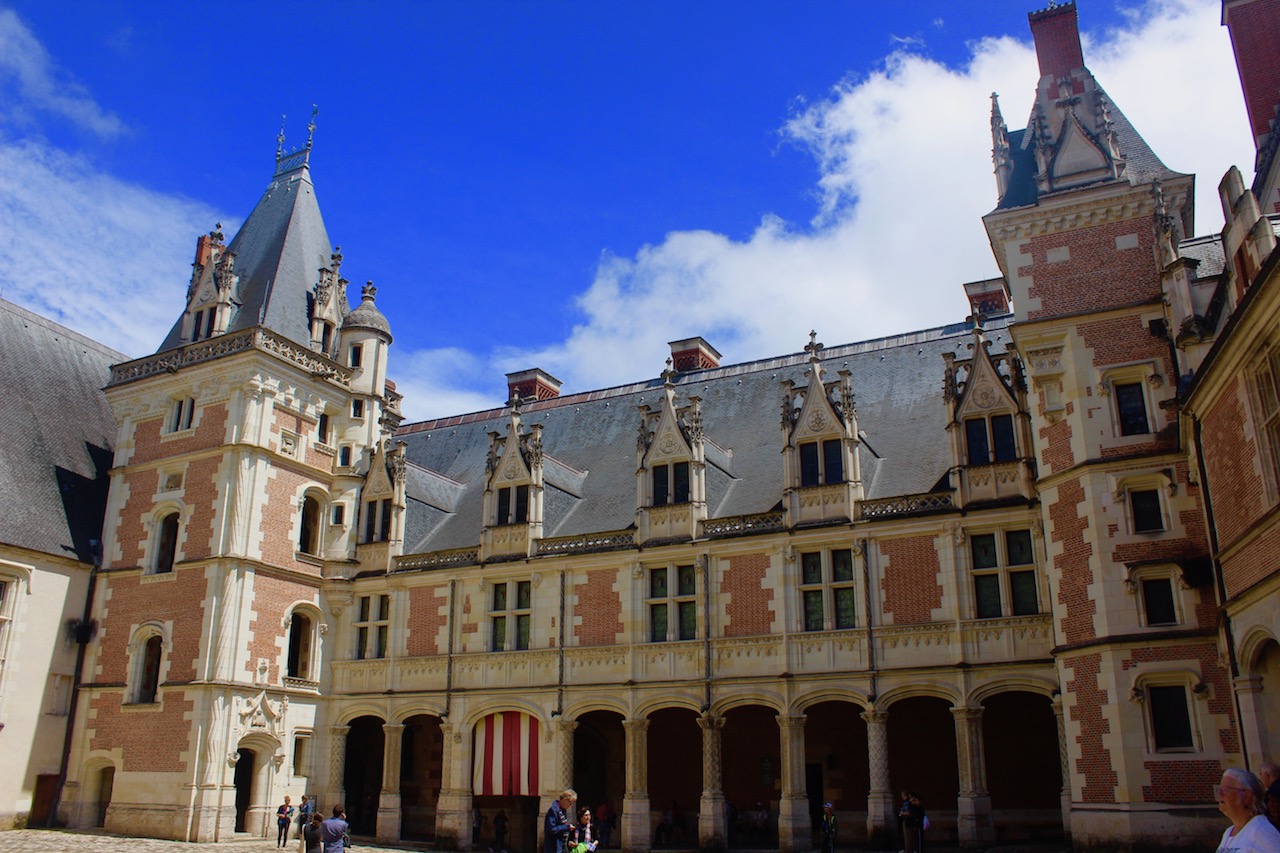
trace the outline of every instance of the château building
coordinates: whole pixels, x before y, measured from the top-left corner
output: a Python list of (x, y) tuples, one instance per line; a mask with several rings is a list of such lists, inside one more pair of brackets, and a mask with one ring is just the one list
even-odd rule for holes
[[(1231, 32), (1259, 154), (1252, 186), (1233, 168), (1219, 186), (1227, 224), (1221, 235), (1193, 236), (1193, 176), (1166, 167), (1084, 64), (1074, 2), (1030, 14), (1041, 78), (1025, 128), (1010, 130), (994, 96), (990, 107), (997, 203), (984, 220), (1001, 277), (964, 284), (973, 314), (950, 325), (871, 341), (824, 345), (815, 331), (789, 355), (732, 365), (702, 336), (673, 341), (669, 360), (632, 384), (576, 393), (539, 367), (508, 374), (508, 401), (490, 410), (406, 424), (388, 368), (393, 323), (379, 311), (372, 283), (350, 305), (343, 254), (329, 241), (312, 180), (311, 147), (278, 154), (268, 188), (231, 242), (216, 229), (198, 239), (187, 301), (157, 353), (131, 361), (8, 304), (0, 304), (6, 364), (31, 347), (33, 375), (9, 391), (41, 411), (23, 451), (49, 464), (7, 478), (5, 525), (31, 494), (26, 527), (0, 527), (0, 708), (33, 745), (5, 808), (83, 826), (199, 842), (270, 833), (283, 795), (345, 803), (356, 834), (472, 850), (473, 812), (511, 817), (510, 849), (533, 850), (543, 811), (563, 787), (616, 809), (622, 850), (648, 851), (664, 810), (687, 816), (678, 844), (712, 850), (749, 846), (811, 850), (815, 817), (830, 800), (849, 842), (892, 837), (898, 791), (916, 790), (930, 812), (932, 838), (965, 846), (1065, 836), (1082, 849), (1141, 843), (1196, 847), (1222, 832), (1211, 789), (1226, 767), (1254, 766), (1280, 751), (1280, 577), (1275, 562), (1280, 496), (1280, 195), (1274, 126), (1280, 95), (1280, 0), (1226, 0), (1222, 19)], [(53, 730), (16, 713), (38, 684), (66, 708)], [(53, 447), (38, 441), (82, 410), (97, 413)], [(40, 396), (49, 380), (81, 383), (76, 395)], [(70, 488), (106, 497), (96, 512)], [(749, 815), (768, 813), (763, 837)]]

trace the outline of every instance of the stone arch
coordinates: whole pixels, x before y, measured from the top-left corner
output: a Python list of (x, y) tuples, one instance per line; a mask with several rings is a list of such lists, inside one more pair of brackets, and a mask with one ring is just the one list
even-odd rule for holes
[(700, 696), (696, 696), (691, 693), (673, 692), (667, 695), (649, 697), (635, 706), (629, 714), (629, 719), (642, 719), (651, 717), (654, 712), (668, 708), (683, 708), (700, 713), (702, 709), (702, 700)]
[(252, 732), (240, 738), (235, 745), (234, 780), (236, 791), (236, 820), (237, 830), (265, 838), (271, 829), (270, 824), (273, 813), (273, 785), (275, 773), (283, 763), (284, 753), (281, 742), (274, 736), (264, 732)]
[(393, 724), (404, 724), (414, 717), (435, 717), (444, 722), (447, 718), (447, 713), (443, 707), (420, 701), (416, 701), (409, 704), (398, 706), (389, 716), (389, 722)]
[(279, 671), (289, 677), (318, 682), (320, 637), (327, 627), (323, 619), (323, 612), (313, 602), (298, 600), (287, 608), (282, 619), (282, 627), (286, 633), (286, 641), (282, 653), (283, 660), (279, 661)]
[(796, 698), (791, 703), (787, 713), (804, 714), (810, 708), (816, 705), (831, 702), (838, 702), (851, 704), (857, 707), (860, 713), (870, 709), (872, 702), (865, 691), (855, 688), (841, 688), (824, 686), (819, 689)]
[(983, 704), (988, 697), (1008, 692), (1027, 692), (1052, 699), (1060, 690), (1060, 684), (1053, 679), (1031, 675), (1016, 675), (977, 685), (971, 689), (964, 704), (973, 707)]
[(909, 683), (892, 688), (878, 696), (875, 702), (875, 710), (892, 710), (892, 706), (905, 700), (913, 698), (934, 698), (944, 700), (954, 707), (961, 706), (963, 697), (957, 688), (948, 684)]
[(536, 719), (544, 732), (550, 730), (551, 718), (542, 705), (532, 701), (509, 697), (504, 697), (501, 703), (484, 704), (471, 709), (464, 715), (459, 724), (467, 732), (473, 732), (480, 721), (492, 714), (513, 711), (526, 714)]
[(364, 701), (344, 706), (341, 710), (335, 724), (341, 726), (350, 726), (353, 721), (362, 717), (377, 717), (382, 723), (386, 721), (384, 716), (385, 706), (371, 701)]
[(1263, 626), (1254, 625), (1247, 629), (1238, 645), (1238, 656), (1241, 668), (1248, 672), (1252, 672), (1256, 667), (1260, 656), (1266, 651), (1268, 642), (1280, 642), (1272, 632)]
[(82, 765), (79, 800), (77, 806), (77, 817), (72, 824), (76, 826), (90, 828), (105, 828), (114, 786), (114, 778), (118, 768), (116, 760), (111, 754), (101, 750), (94, 750)]
[(756, 706), (766, 707), (777, 714), (785, 714), (787, 703), (784, 697), (775, 692), (756, 689), (752, 689), (741, 693), (720, 699), (713, 703), (712, 712), (718, 715), (724, 715), (737, 708)]
[(564, 709), (563, 716), (569, 719), (576, 719), (588, 713), (599, 711), (617, 713), (625, 719), (630, 715), (631, 710), (626, 703), (611, 696), (603, 695), (592, 695), (573, 702)]

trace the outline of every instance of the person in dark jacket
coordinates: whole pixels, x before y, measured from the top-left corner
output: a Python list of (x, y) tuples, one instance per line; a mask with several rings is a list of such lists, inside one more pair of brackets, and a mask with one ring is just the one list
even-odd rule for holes
[(570, 812), (577, 800), (577, 793), (571, 789), (565, 789), (547, 811), (544, 822), (544, 853), (567, 853), (569, 837), (574, 828), (574, 823), (570, 816)]

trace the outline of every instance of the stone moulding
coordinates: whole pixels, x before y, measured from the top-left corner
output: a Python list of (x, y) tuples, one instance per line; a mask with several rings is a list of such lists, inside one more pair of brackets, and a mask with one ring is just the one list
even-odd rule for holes
[(562, 555), (631, 548), (635, 546), (635, 535), (633, 530), (618, 530), (572, 536), (542, 539), (537, 542), (535, 553), (539, 556)]
[(890, 498), (861, 501), (861, 518), (868, 519), (907, 515), (954, 509), (953, 492), (947, 491), (902, 496)]
[(769, 512), (757, 514), (710, 519), (703, 522), (703, 535), (707, 537), (751, 534), (778, 531), (783, 529), (784, 514), (780, 512)]
[(351, 370), (324, 356), (259, 326), (237, 332), (218, 336), (113, 366), (108, 387), (115, 387), (163, 373), (174, 373), (183, 368), (250, 350), (256, 350), (274, 355), (294, 364), (314, 375), (321, 376), (345, 386), (349, 384), (352, 374)]

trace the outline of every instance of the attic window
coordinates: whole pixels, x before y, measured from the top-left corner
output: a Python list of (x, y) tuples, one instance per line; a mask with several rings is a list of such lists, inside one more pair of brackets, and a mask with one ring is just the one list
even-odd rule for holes
[(802, 487), (842, 483), (844, 478), (842, 447), (840, 439), (830, 439), (819, 442), (806, 442), (799, 445)]
[(653, 506), (688, 503), (690, 499), (689, 462), (683, 461), (670, 464), (653, 465), (652, 473), (653, 495)]
[(499, 488), (497, 496), (497, 509), (495, 523), (499, 525), (508, 524), (524, 523), (528, 522), (529, 496), (529, 488), (527, 484), (514, 487), (514, 506), (512, 499), (513, 488), (507, 487)]
[(192, 336), (192, 341), (197, 341), (209, 338), (213, 333), (216, 314), (216, 306), (211, 306), (196, 312), (193, 319)]
[(981, 465), (997, 462), (1013, 461), (1018, 457), (1011, 414), (1000, 414), (989, 417), (967, 418), (964, 423), (968, 464)]
[(327, 355), (330, 351), (332, 342), (333, 328), (333, 324), (326, 322), (321, 322), (321, 336), (320, 341), (321, 347), (321, 351)]

